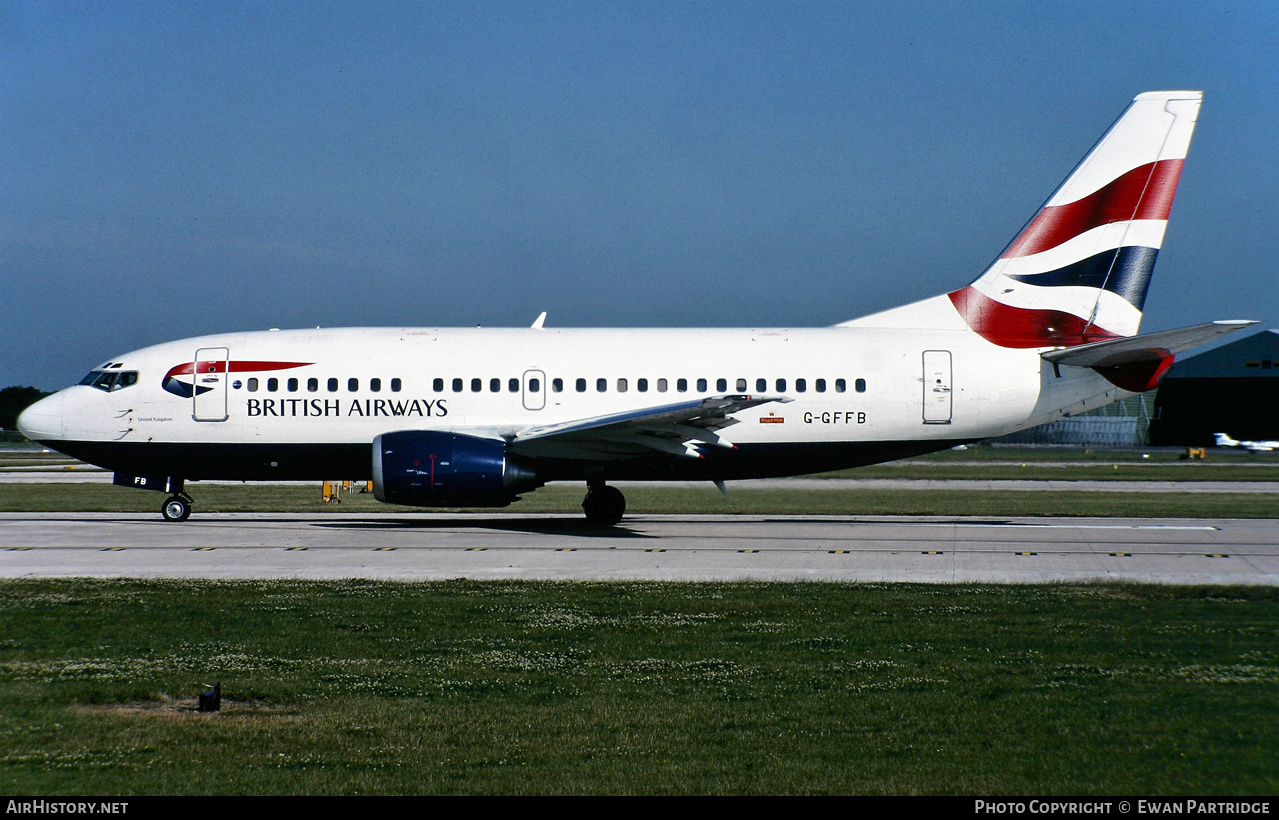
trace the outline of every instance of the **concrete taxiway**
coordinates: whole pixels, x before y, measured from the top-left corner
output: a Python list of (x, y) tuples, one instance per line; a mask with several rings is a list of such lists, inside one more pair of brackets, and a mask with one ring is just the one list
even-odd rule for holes
[(1279, 519), (1241, 520), (807, 516), (634, 515), (613, 529), (594, 527), (575, 515), (421, 513), (402, 515), (203, 513), (183, 524), (166, 523), (157, 516), (132, 513), (0, 513), (0, 577), (158, 577), (436, 580), (452, 578), (498, 579), (723, 581), (727, 580), (972, 583), (1026, 583), (1073, 581), (1279, 585)]

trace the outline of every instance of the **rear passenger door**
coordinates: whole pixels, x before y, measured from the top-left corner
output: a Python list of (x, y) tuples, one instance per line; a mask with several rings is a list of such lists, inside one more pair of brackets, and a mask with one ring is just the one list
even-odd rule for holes
[(928, 424), (950, 424), (952, 420), (952, 363), (950, 351), (932, 350), (923, 352), (923, 423)]

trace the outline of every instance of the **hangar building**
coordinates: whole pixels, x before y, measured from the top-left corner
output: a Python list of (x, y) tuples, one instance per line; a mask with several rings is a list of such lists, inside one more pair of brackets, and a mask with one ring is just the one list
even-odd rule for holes
[(1251, 335), (1209, 351), (1176, 362), (1165, 375), (1156, 394), (1153, 414), (1149, 426), (1149, 444), (1156, 446), (1212, 446), (1216, 432), (1224, 432), (1237, 439), (1279, 439), (1279, 330), (1272, 329)]

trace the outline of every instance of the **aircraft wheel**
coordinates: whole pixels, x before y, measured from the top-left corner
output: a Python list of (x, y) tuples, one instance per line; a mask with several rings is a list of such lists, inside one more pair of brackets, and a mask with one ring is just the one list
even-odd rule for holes
[(166, 521), (179, 522), (187, 520), (191, 513), (191, 505), (190, 501), (178, 496), (173, 496), (166, 500), (162, 507), (162, 514)]
[(618, 489), (608, 486), (599, 486), (590, 489), (582, 504), (587, 520), (592, 524), (604, 526), (611, 526), (620, 522), (624, 515), (626, 504), (624, 496)]

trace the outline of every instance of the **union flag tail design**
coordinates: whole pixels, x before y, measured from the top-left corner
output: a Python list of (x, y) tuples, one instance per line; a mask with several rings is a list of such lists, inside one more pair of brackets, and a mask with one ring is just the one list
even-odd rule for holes
[(1028, 348), (1074, 345), (1137, 334), (1148, 286), (1202, 98), (1201, 91), (1167, 91), (1141, 93), (986, 272), (970, 285), (947, 295), (969, 328), (1001, 347)]

